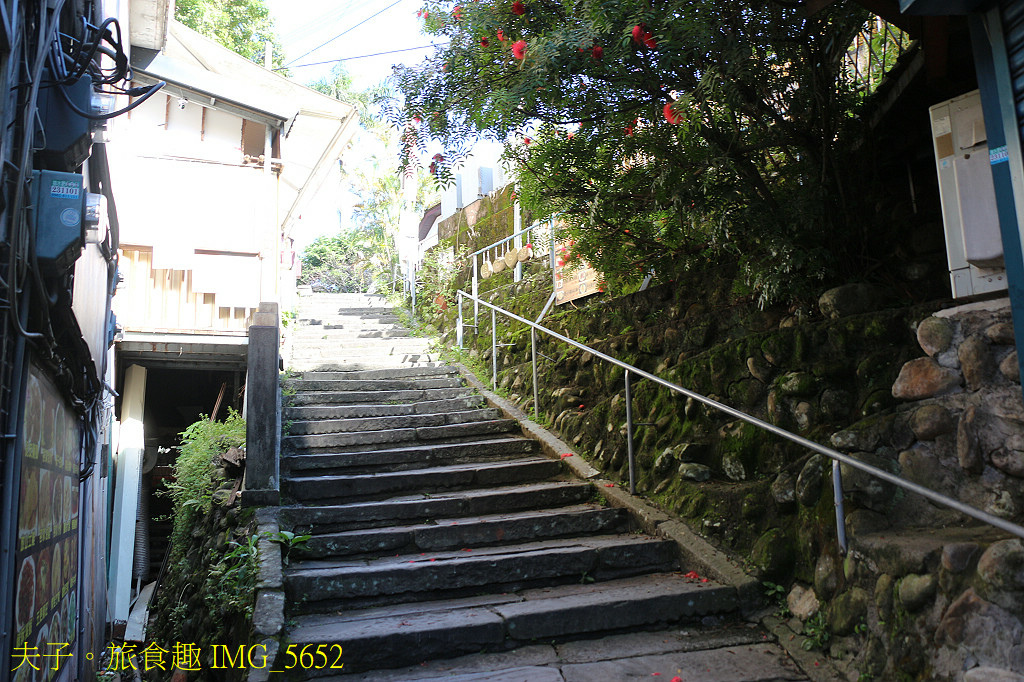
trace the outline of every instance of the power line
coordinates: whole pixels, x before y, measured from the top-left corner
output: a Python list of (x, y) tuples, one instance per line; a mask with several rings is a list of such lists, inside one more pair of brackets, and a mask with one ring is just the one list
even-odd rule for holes
[(439, 46), (436, 44), (421, 46), (394, 50), (371, 54), (348, 57), (300, 65), (296, 65), (287, 67), (279, 67), (273, 70), (280, 70), (286, 68), (301, 68), (328, 64), (351, 60), (380, 56), (429, 48)]
[(279, 34), (280, 39), (283, 43), (290, 44), (296, 43), (310, 35), (320, 32), (330, 33), (335, 29), (338, 22), (346, 15), (369, 4), (372, 0), (347, 0), (340, 3), (332, 10), (325, 14), (317, 16), (303, 24), (293, 27), (289, 32)]
[(294, 59), (290, 63), (285, 65), (287, 67), (306, 56), (318, 50), (357, 28), (378, 16), (384, 12), (401, 3), (404, 0), (396, 0), (396, 1), (379, 11), (342, 32), (329, 40)]

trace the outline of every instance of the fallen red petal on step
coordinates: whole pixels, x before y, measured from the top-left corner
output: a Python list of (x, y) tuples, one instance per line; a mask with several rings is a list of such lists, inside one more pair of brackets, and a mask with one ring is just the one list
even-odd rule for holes
[(607, 487), (614, 487), (615, 484), (611, 483), (606, 483), (608, 484), (604, 484), (606, 488)]
[(563, 453), (559, 456), (564, 459), (565, 458), (572, 457), (573, 455), (573, 453)]
[(436, 560), (436, 558), (431, 558), (430, 560), (431, 562), (435, 562)]
[(700, 576), (694, 571), (690, 571), (686, 573), (685, 573), (683, 577), (694, 580), (700, 579)]
[(674, 676), (670, 682), (683, 682), (682, 678), (679, 676)]

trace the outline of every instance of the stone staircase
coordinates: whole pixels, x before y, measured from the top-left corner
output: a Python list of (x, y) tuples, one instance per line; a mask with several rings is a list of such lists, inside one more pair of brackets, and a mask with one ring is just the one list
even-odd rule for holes
[[(296, 358), (317, 366), (285, 381), (291, 396), (283, 417), (290, 425), (282, 443), (282, 491), (286, 501), (280, 512), (280, 528), (313, 535), (306, 544), (293, 550), (285, 574), (287, 644), (342, 644), (344, 673), (392, 668), (483, 651), (503, 651), (537, 642), (564, 641), (656, 627), (713, 614), (732, 614), (738, 606), (735, 588), (683, 576), (675, 543), (637, 532), (626, 510), (604, 506), (600, 490), (571, 476), (560, 460), (543, 455), (538, 442), (524, 437), (516, 420), (506, 418), (466, 385), (456, 369), (439, 365), (425, 349), (393, 345), (407, 334), (385, 307), (371, 297), (317, 297), (301, 310), (302, 322), (293, 347)], [(377, 346), (362, 346), (365, 333), (375, 334)], [(305, 676), (328, 675), (339, 671), (309, 669)], [(321, 331), (334, 343), (332, 352), (318, 335)]]
[(436, 354), (429, 351), (430, 340), (411, 336), (409, 331), (398, 324), (399, 320), (381, 295), (345, 294), (317, 294), (301, 298), (297, 325), (292, 333), (291, 368), (299, 371), (322, 370), (353, 370), (400, 366), (430, 366), (438, 360)]

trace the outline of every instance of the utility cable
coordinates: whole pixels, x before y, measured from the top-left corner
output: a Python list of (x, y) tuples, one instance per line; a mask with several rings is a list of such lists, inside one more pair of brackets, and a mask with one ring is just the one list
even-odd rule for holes
[(286, 68), (300, 68), (323, 65), (345, 61), (386, 55), (417, 50), (425, 49), (445, 44), (431, 44), (409, 48), (405, 48), (372, 54), (353, 56), (300, 65), (291, 66)]
[(283, 67), (279, 68), (287, 68), (289, 65), (318, 50), (359, 27), (388, 10), (403, 2), (403, 0), (396, 0), (396, 1), (367, 18), (361, 21), (325, 42), (294, 59)]

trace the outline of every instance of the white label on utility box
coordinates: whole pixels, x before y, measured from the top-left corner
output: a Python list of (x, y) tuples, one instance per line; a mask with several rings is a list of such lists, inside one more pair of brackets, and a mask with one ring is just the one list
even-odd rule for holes
[(66, 180), (52, 180), (50, 191), (51, 197), (69, 199), (74, 199), (79, 197), (82, 188), (74, 182)]

